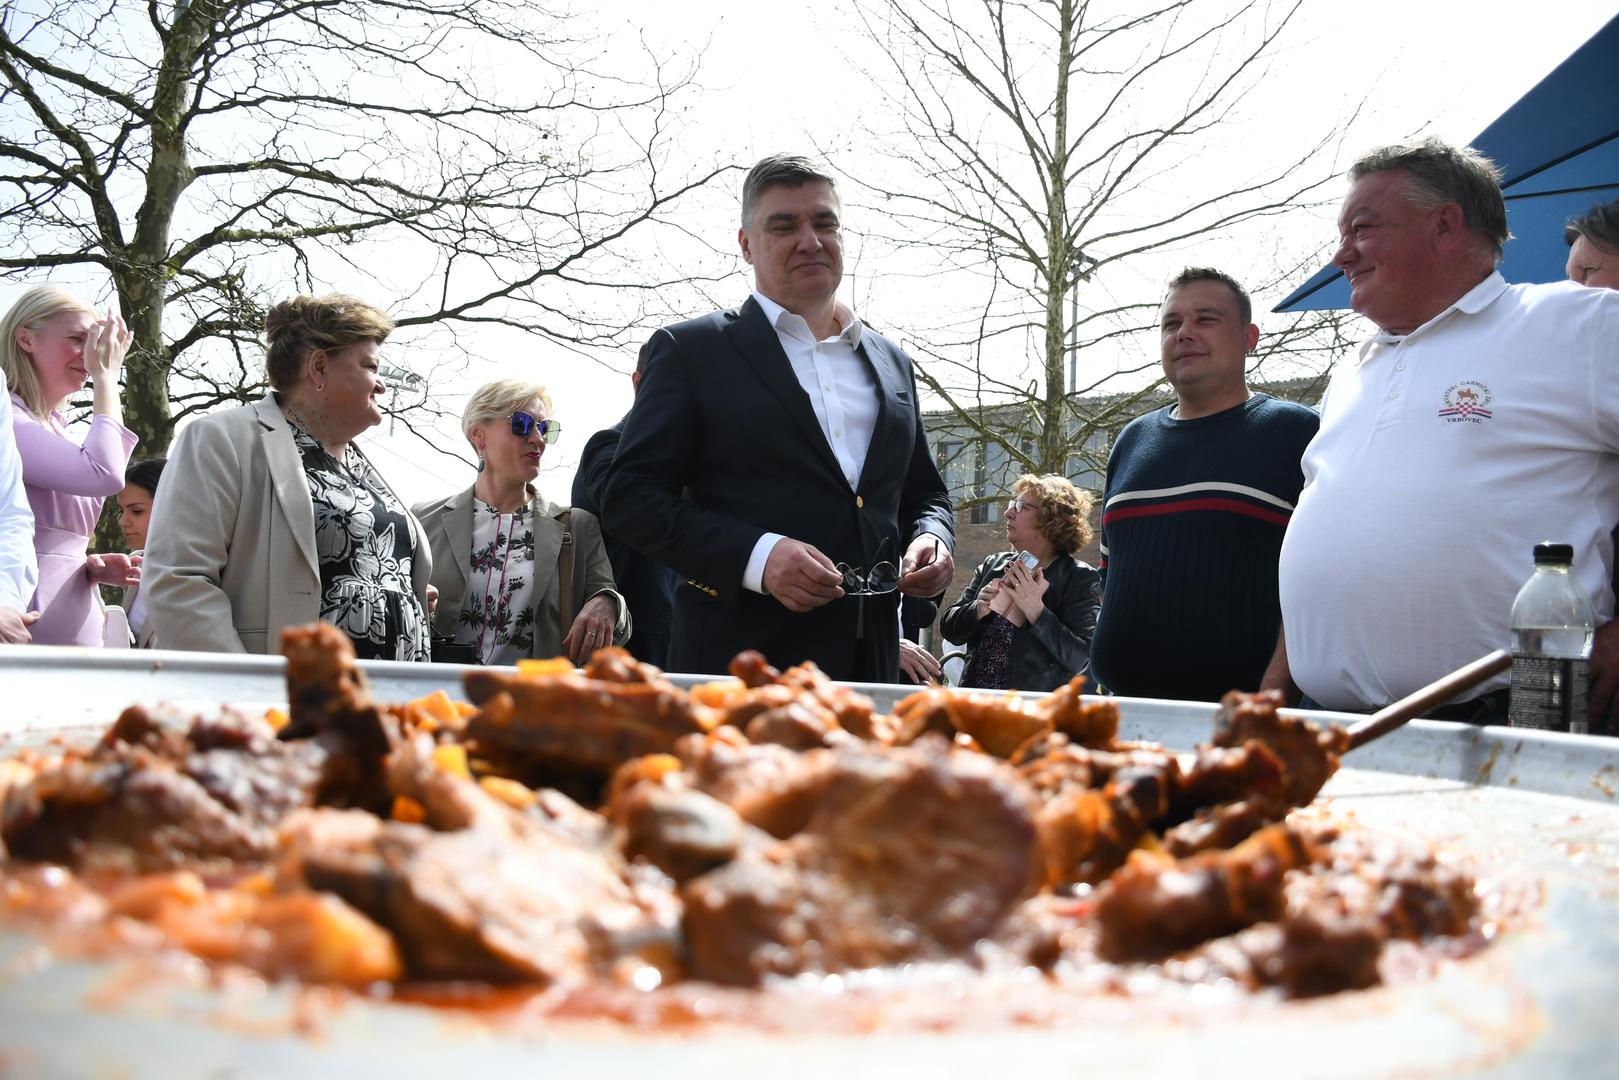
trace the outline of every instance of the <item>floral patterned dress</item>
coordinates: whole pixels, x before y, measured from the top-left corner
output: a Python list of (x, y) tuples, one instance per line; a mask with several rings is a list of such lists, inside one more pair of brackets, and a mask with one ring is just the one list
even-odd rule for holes
[(534, 621), (533, 604), (535, 537), (533, 527), (533, 504), (525, 504), (511, 514), (503, 514), (495, 507), (474, 498), (470, 576), (456, 631), (456, 642), (473, 646), (481, 664), (510, 665), (530, 655), (534, 644)]
[(406, 509), (355, 446), (348, 447), (341, 463), (296, 423), (288, 419), (301, 458), (314, 509), (317, 554), (321, 580), (320, 616), (350, 636), (358, 658), (418, 661), (430, 660), (429, 624), (411, 581), (416, 542)]
[(982, 635), (968, 662), (961, 681), (962, 687), (986, 689), (1011, 689), (1008, 684), (1013, 638), (1016, 626), (1000, 614), (992, 612), (987, 618)]

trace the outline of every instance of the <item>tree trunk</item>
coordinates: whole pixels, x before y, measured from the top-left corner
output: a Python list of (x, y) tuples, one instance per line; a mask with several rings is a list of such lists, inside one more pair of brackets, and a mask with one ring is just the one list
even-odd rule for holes
[(1075, 259), (1072, 240), (1068, 233), (1067, 179), (1068, 167), (1068, 109), (1069, 75), (1073, 60), (1074, 36), (1074, 0), (1061, 0), (1059, 41), (1056, 62), (1057, 83), (1053, 101), (1054, 134), (1048, 171), (1047, 258), (1044, 339), (1044, 391), (1041, 407), (1040, 471), (1065, 477), (1068, 473), (1066, 448), (1068, 441), (1066, 404), (1064, 300)]

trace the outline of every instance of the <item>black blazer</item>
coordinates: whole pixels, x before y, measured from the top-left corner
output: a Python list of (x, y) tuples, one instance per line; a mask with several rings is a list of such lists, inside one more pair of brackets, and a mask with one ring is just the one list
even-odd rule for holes
[(650, 557), (673, 567), (683, 579), (674, 596), (669, 667), (676, 672), (720, 673), (743, 648), (760, 649), (778, 667), (812, 659), (835, 679), (859, 672), (887, 679), (898, 675), (898, 595), (841, 599), (806, 613), (792, 613), (774, 598), (745, 590), (740, 583), (750, 555), (760, 536), (770, 531), (813, 545), (834, 561), (865, 568), (882, 553), (896, 564), (916, 535), (931, 533), (953, 551), (953, 519), (949, 497), (927, 446), (910, 359), (900, 349), (867, 328), (858, 350), (870, 366), (878, 390), (879, 411), (858, 488), (852, 491), (762, 308), (751, 298), (740, 307), (661, 329), (649, 341), (650, 361), (624, 427), (602, 505), (606, 529)]
[[(614, 534), (604, 532), (602, 536), (618, 589), (623, 594), (635, 619), (634, 633), (625, 647), (638, 659), (662, 668), (667, 666), (672, 599), (678, 580), (673, 571), (639, 553)], [(600, 517), (607, 481), (625, 423), (621, 421), (596, 433), (586, 442), (572, 488), (572, 506)]]
[[(1050, 691), (1066, 684), (1078, 673), (1089, 673), (1089, 651), (1103, 592), (1098, 572), (1083, 561), (1058, 555), (1044, 571), (1049, 586), (1043, 600), (1045, 609), (1038, 620), (1014, 629), (1007, 688), (1034, 691)], [(967, 645), (969, 663), (983, 632), (984, 621), (978, 618), (975, 607), (979, 592), (990, 582), (1001, 578), (1016, 552), (1001, 552), (984, 559), (958, 601), (943, 615), (943, 635), (951, 642)]]

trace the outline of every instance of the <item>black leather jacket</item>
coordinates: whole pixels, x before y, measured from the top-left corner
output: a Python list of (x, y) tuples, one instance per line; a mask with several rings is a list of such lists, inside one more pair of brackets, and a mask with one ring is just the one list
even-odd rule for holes
[[(1045, 608), (1038, 620), (1014, 629), (1008, 674), (1009, 688), (1033, 691), (1049, 691), (1068, 683), (1076, 673), (1088, 673), (1090, 647), (1102, 596), (1101, 581), (1096, 569), (1072, 557), (1058, 556), (1045, 571), (1048, 588), (1043, 600)], [(970, 584), (942, 618), (943, 634), (948, 641), (967, 646), (969, 663), (984, 629), (975, 609), (978, 594), (988, 583), (1001, 577), (1016, 553), (1004, 552), (989, 556), (979, 565)]]

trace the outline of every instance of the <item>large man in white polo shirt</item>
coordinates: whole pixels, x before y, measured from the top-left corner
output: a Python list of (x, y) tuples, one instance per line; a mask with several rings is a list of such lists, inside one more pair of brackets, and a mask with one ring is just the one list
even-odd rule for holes
[[(1431, 141), (1377, 150), (1356, 163), (1339, 219), (1341, 243), (1334, 260), (1351, 282), (1352, 306), (1380, 330), (1335, 372), (1321, 406), (1321, 430), (1304, 455), (1305, 486), (1283, 543), (1279, 569), (1284, 632), (1266, 686), (1286, 686), (1287, 678), (1322, 708), (1372, 710), (1493, 649), (1507, 646), (1511, 600), (1532, 569), (1531, 547), (1543, 539), (1573, 544), (1576, 575), (1599, 616), (1591, 701), (1594, 721), (1607, 719), (1616, 681), (1612, 525), (1619, 517), (1619, 396), (1612, 383), (1619, 366), (1619, 293), (1564, 284), (1508, 286), (1495, 269), (1508, 233), (1495, 167), (1474, 152)], [(1445, 710), (1450, 718), (1492, 723), (1504, 717), (1505, 674)]]
[(951, 502), (927, 446), (911, 362), (904, 352), (862, 323), (836, 295), (842, 276), (841, 204), (830, 176), (804, 158), (782, 155), (761, 160), (744, 180), (739, 247), (754, 271), (756, 291), (742, 306), (660, 329), (648, 343), (648, 369), (625, 424), (602, 504), (606, 529), (646, 555), (677, 570), (685, 582), (674, 594), (668, 667), (679, 672), (722, 672), (738, 650), (757, 649), (779, 667), (810, 659), (835, 678), (891, 682), (898, 676), (899, 592), (929, 597), (942, 592), (953, 574)]

